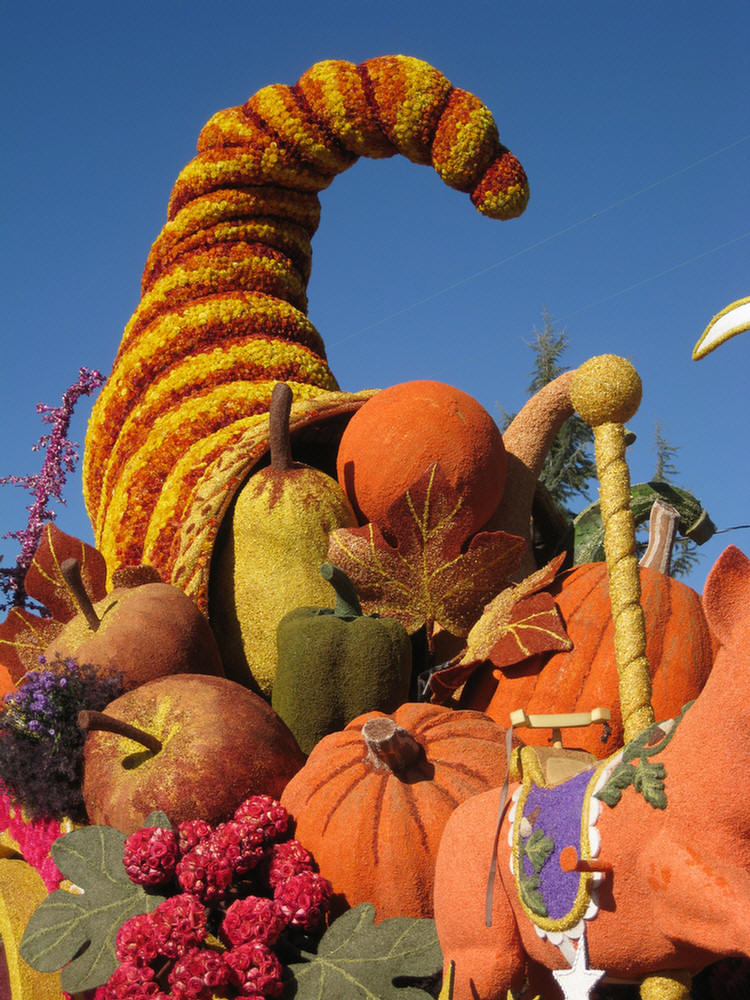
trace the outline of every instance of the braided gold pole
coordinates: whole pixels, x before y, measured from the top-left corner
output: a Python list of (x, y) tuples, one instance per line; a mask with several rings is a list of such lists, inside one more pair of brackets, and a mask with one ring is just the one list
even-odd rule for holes
[(630, 477), (625, 455), (625, 423), (637, 411), (641, 397), (641, 380), (633, 366), (623, 358), (613, 355), (601, 355), (588, 360), (575, 372), (571, 387), (571, 400), (578, 414), (591, 425), (594, 433), (596, 462), (600, 485), (600, 501), (614, 632), (615, 651), (619, 680), (619, 695), (626, 743), (654, 722), (649, 665), (645, 654), (646, 644), (645, 620), (640, 601), (641, 595), (640, 577), (635, 550), (635, 524), (630, 505)]

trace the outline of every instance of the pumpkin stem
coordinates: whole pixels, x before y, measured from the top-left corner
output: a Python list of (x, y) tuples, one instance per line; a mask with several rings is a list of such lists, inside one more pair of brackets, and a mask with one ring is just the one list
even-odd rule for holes
[(422, 754), (423, 748), (415, 738), (405, 729), (399, 726), (389, 717), (383, 716), (370, 719), (361, 727), (367, 750), (367, 758), (374, 768), (381, 770), (390, 770), (396, 777), (405, 772)]
[(660, 498), (656, 498), (652, 506), (649, 521), (649, 535), (647, 548), (639, 563), (640, 567), (653, 568), (666, 575), (670, 573), (673, 548), (680, 518), (679, 512), (672, 506)]
[(288, 471), (292, 465), (289, 421), (293, 398), (292, 389), (285, 383), (279, 382), (274, 385), (269, 405), (269, 429), (270, 465), (273, 470), (279, 472)]
[(336, 594), (336, 603), (333, 613), (337, 618), (354, 618), (362, 616), (363, 612), (355, 589), (351, 581), (344, 571), (330, 563), (326, 562), (322, 565), (320, 570), (322, 577), (332, 585)]
[(77, 716), (77, 722), (79, 727), (87, 732), (96, 730), (108, 732), (123, 736), (138, 743), (154, 753), (158, 753), (162, 748), (162, 743), (158, 738), (128, 723), (99, 711), (89, 710), (81, 710)]
[(93, 631), (97, 631), (100, 625), (100, 620), (92, 602), (86, 590), (82, 579), (80, 565), (77, 559), (70, 558), (63, 561), (60, 565), (60, 572), (67, 586), (89, 626)]

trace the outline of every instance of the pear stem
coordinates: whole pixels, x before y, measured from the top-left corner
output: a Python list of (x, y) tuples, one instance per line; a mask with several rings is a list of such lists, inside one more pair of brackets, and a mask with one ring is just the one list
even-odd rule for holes
[(163, 746), (161, 741), (154, 736), (128, 723), (102, 712), (93, 710), (81, 710), (77, 716), (77, 722), (80, 728), (86, 731), (103, 731), (123, 736), (136, 742), (155, 753), (160, 752)]
[(280, 382), (274, 385), (269, 405), (269, 429), (270, 465), (273, 470), (279, 472), (287, 471), (292, 464), (289, 421), (293, 397), (291, 388), (286, 383)]
[(60, 565), (60, 572), (89, 626), (93, 631), (97, 631), (100, 625), (100, 621), (93, 604), (85, 588), (81, 574), (80, 563), (74, 558), (70, 558), (63, 561)]

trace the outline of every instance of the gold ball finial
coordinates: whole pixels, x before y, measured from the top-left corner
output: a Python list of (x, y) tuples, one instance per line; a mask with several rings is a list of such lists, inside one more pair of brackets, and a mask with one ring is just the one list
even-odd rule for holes
[(641, 401), (642, 389), (641, 379), (632, 364), (618, 355), (606, 354), (591, 358), (579, 367), (574, 374), (570, 392), (571, 402), (580, 416), (593, 427), (606, 423), (618, 423), (623, 424), (635, 414)]

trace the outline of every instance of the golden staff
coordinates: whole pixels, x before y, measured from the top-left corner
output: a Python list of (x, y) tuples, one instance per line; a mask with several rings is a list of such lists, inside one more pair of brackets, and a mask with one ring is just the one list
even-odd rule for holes
[[(575, 372), (571, 388), (571, 400), (578, 414), (591, 425), (594, 433), (597, 470), (600, 482), (600, 501), (604, 532), (604, 546), (608, 573), (620, 698), (625, 744), (655, 722), (651, 698), (651, 682), (646, 650), (645, 620), (640, 601), (641, 595), (640, 576), (635, 550), (635, 522), (630, 506), (630, 477), (625, 455), (625, 424), (637, 411), (641, 397), (641, 380), (633, 366), (623, 358), (613, 355), (601, 355), (588, 360)], [(645, 977), (640, 992), (642, 1000), (690, 1000), (690, 975), (685, 969)]]
[(651, 682), (646, 650), (645, 618), (642, 610), (640, 577), (635, 548), (635, 522), (630, 506), (630, 477), (625, 455), (625, 424), (637, 411), (641, 398), (641, 380), (633, 366), (626, 360), (615, 355), (601, 355), (588, 360), (575, 372), (571, 386), (571, 400), (578, 414), (593, 428), (595, 443), (595, 454), (600, 486), (601, 515), (604, 527), (604, 544), (614, 630), (614, 639), (625, 744), (655, 721), (651, 698)]

